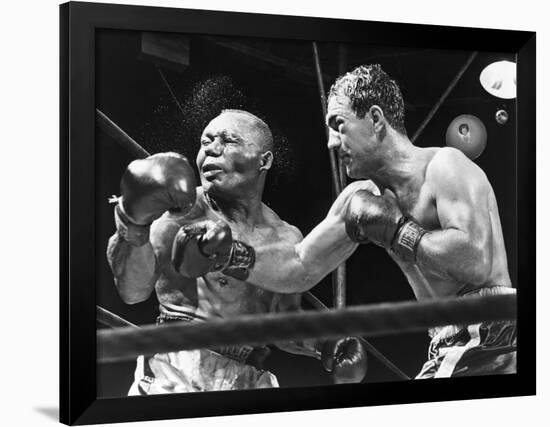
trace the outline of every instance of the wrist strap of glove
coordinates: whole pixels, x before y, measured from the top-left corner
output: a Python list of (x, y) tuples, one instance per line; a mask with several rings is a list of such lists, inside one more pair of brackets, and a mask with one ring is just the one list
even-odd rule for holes
[(255, 252), (253, 248), (241, 241), (234, 240), (232, 246), (227, 262), (221, 269), (222, 273), (243, 281), (247, 279), (249, 275), (249, 270), (255, 265)]
[[(197, 245), (198, 249), (202, 256), (211, 260), (213, 264), (210, 271), (220, 271), (227, 275), (243, 281), (247, 279), (249, 274), (249, 270), (255, 265), (255, 251), (252, 247), (239, 240), (233, 240), (229, 253), (224, 255), (220, 254), (216, 254), (208, 255), (203, 252), (200, 244)], [(194, 239), (200, 240), (205, 231), (203, 226), (190, 225), (185, 227), (186, 236), (187, 240)]]
[(403, 218), (402, 223), (399, 227), (393, 240), (391, 247), (394, 253), (398, 255), (402, 260), (412, 262), (416, 261), (417, 249), (422, 236), (428, 232), (410, 218)]
[(125, 213), (121, 207), (120, 202), (115, 206), (114, 213), (116, 228), (119, 235), (126, 241), (133, 246), (137, 247), (145, 245), (149, 242), (150, 229), (150, 225), (139, 225), (132, 222)]

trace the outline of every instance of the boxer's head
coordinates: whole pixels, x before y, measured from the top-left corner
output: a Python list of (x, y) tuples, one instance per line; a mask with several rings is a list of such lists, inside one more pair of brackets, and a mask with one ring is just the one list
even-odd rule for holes
[(390, 128), (398, 133), (406, 136), (406, 130), (404, 124), (404, 102), (398, 84), (383, 71), (380, 65), (361, 66), (338, 78), (331, 88), (329, 94), (326, 120), (330, 130), (329, 147), (337, 149), (345, 165), (349, 176), (355, 178), (367, 178), (372, 171), (376, 169), (385, 153), (383, 142)]
[(253, 195), (262, 190), (267, 172), (271, 167), (273, 162), (273, 139), (271, 131), (264, 121), (252, 114), (242, 110), (225, 110), (205, 127), (201, 137), (201, 145), (196, 162), (200, 174), (202, 187), (212, 195), (223, 198), (238, 197)]

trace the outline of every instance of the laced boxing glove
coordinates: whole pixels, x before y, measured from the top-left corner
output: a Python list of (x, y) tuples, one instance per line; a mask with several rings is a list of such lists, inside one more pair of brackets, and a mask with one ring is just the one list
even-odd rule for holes
[(149, 241), (149, 225), (167, 210), (179, 210), (185, 213), (193, 206), (196, 196), (196, 182), (192, 166), (185, 157), (175, 153), (159, 153), (144, 159), (136, 160), (130, 163), (121, 179), (121, 196), (115, 209), (115, 220), (118, 232), (130, 243), (136, 246), (141, 246)]
[(367, 371), (368, 364), (366, 351), (358, 338), (354, 337), (347, 337), (334, 341), (328, 341), (322, 346), (321, 359), (324, 369), (332, 373), (333, 382), (337, 384), (348, 383), (359, 383), (365, 378)]
[(172, 251), (172, 263), (176, 271), (188, 278), (196, 278), (214, 271), (220, 271), (229, 276), (245, 281), (249, 273), (249, 269), (253, 267), (255, 260), (255, 253), (253, 248), (240, 241), (233, 239), (229, 225), (222, 221), (205, 220), (197, 223), (186, 225), (180, 228), (174, 240)]
[(383, 195), (377, 196), (366, 190), (358, 190), (351, 198), (345, 214), (346, 232), (352, 241), (360, 243), (366, 243), (370, 241), (378, 245), (391, 250), (404, 261), (415, 261), (417, 249), (420, 241), (426, 231), (413, 220), (403, 215), (398, 205), (395, 196), (386, 190)]

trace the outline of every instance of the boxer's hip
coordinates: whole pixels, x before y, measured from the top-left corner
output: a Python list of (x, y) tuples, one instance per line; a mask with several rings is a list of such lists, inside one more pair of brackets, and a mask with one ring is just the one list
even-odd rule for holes
[[(447, 325), (429, 329), (429, 334), (432, 339), (432, 344), (438, 344), (445, 341), (449, 343), (458, 338), (463, 334), (467, 333), (468, 325)], [(477, 297), (493, 295), (497, 295), (516, 294), (516, 289), (510, 287), (498, 286), (492, 287), (488, 287), (480, 288), (465, 292), (459, 295), (459, 298), (464, 297)], [(481, 324), (484, 328), (491, 329), (493, 336), (496, 332), (496, 327), (490, 328), (490, 325), (508, 325), (512, 324), (515, 325), (515, 321), (505, 321), (491, 322), (482, 322)]]
[(135, 374), (135, 378), (128, 395), (145, 395), (209, 391), (237, 390), (278, 387), (277, 378), (271, 373), (233, 360), (207, 349), (185, 351), (157, 354), (152, 357), (139, 357)]
[[(236, 346), (228, 346), (212, 349), (205, 349), (189, 350), (159, 354), (149, 357), (140, 356), (137, 361), (137, 365), (133, 382), (128, 395), (142, 395), (206, 391), (233, 390), (259, 388), (270, 388), (279, 386), (276, 377), (271, 373), (262, 369), (264, 361), (270, 353), (269, 347)], [(182, 321), (204, 321), (204, 318), (196, 317), (192, 313), (178, 314), (161, 312), (156, 323), (160, 325), (171, 322)]]
[[(268, 356), (271, 354), (271, 350), (266, 346), (255, 347), (248, 345), (237, 345), (233, 346), (224, 346), (208, 349), (227, 358), (243, 364), (251, 365), (258, 369), (263, 369), (263, 365)], [(160, 325), (161, 324), (180, 321), (192, 321), (196, 322), (205, 321), (206, 319), (190, 313), (175, 314), (171, 313), (161, 312), (155, 322)]]
[[(428, 360), (417, 378), (446, 377), (450, 376), (495, 374), (515, 372), (516, 364), (517, 329), (515, 320), (490, 321), (469, 325), (450, 325), (430, 329), (431, 340), (428, 353)], [(462, 295), (464, 297), (510, 294), (517, 292), (513, 288), (496, 286), (494, 287), (477, 289)]]

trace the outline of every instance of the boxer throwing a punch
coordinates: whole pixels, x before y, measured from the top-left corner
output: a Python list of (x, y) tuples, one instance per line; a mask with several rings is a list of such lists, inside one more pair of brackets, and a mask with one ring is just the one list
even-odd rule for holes
[[(328, 147), (336, 150), (350, 177), (369, 180), (352, 182), (341, 194), (331, 208), (325, 220), (300, 242), (291, 247), (285, 242), (257, 249), (255, 266), (248, 279), (270, 289), (282, 290), (289, 279), (303, 291), (312, 286), (353, 253), (358, 244), (372, 243), (385, 249), (405, 275), (417, 299), (514, 293), (508, 271), (504, 242), (495, 194), (484, 172), (460, 151), (449, 147), (422, 148), (414, 146), (407, 136), (404, 124), (404, 102), (398, 85), (378, 65), (362, 66), (336, 80), (330, 91), (326, 121), (330, 129)], [(465, 325), (452, 325), (431, 330), (429, 358), (416, 378), (515, 373), (516, 369), (516, 324), (508, 321)], [(276, 270), (267, 266), (268, 261), (276, 265)]]
[[(258, 117), (242, 110), (225, 110), (204, 128), (196, 161), (202, 185), (197, 188), (191, 164), (183, 157), (174, 153), (161, 153), (130, 163), (121, 180), (121, 196), (115, 209), (116, 232), (109, 241), (107, 253), (119, 295), (128, 304), (145, 301), (155, 289), (160, 305), (159, 323), (174, 321), (201, 321), (214, 318), (232, 318), (240, 315), (295, 310), (300, 307), (300, 294), (289, 286), (286, 293), (274, 292), (254, 285), (247, 280), (251, 269), (262, 269), (255, 265), (255, 248), (282, 240), (294, 245), (303, 238), (298, 229), (284, 222), (261, 201), (265, 180), (274, 158), (274, 142), (269, 127)], [(130, 395), (198, 391), (228, 390), (279, 386), (274, 374), (262, 369), (262, 364), (270, 350), (266, 347), (233, 346), (220, 348), (184, 351), (139, 358)], [(362, 380), (366, 371), (366, 353), (356, 338), (347, 337), (335, 342), (291, 342), (277, 345), (285, 351), (314, 357), (323, 361), (323, 365), (332, 372), (336, 382), (357, 382)]]

